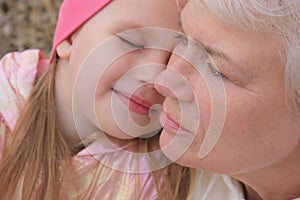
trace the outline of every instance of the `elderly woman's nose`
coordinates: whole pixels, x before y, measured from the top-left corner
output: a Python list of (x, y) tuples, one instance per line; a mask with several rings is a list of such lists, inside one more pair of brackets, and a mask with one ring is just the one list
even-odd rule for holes
[(159, 93), (161, 93), (163, 96), (168, 97), (174, 98), (180, 100), (180, 101), (191, 102), (193, 101), (194, 97), (193, 91), (187, 79), (181, 74), (177, 71), (169, 67), (168, 68), (158, 75), (156, 79), (155, 80), (155, 87)]

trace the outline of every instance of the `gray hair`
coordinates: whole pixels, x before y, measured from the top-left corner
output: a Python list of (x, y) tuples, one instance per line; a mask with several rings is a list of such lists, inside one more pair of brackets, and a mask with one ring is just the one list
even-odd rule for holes
[(226, 22), (232, 23), (236, 25), (258, 31), (262, 30), (271, 33), (280, 43), (279, 52), (282, 60), (285, 65), (285, 71), (286, 93), (287, 100), (292, 101), (287, 105), (293, 110), (300, 115), (300, 0), (191, 0), (195, 3), (203, 2), (215, 15)]

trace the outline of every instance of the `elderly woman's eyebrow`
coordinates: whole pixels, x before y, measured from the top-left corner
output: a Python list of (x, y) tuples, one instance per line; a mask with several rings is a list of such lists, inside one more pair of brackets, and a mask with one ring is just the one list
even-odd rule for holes
[(244, 68), (240, 65), (241, 60), (237, 58), (233, 58), (226, 50), (215, 44), (213, 44), (200, 38), (200, 37), (196, 35), (192, 35), (192, 37), (188, 35), (187, 35), (182, 22), (182, 18), (181, 13), (178, 18), (178, 22), (179, 28), (180, 31), (183, 35), (189, 42), (191, 44), (194, 46), (198, 46), (200, 48), (205, 50), (211, 56), (220, 58), (228, 64), (222, 66), (225, 68), (231, 68), (228, 70), (232, 70), (235, 69), (238, 71), (243, 72), (244, 70)]
[(192, 38), (186, 34), (186, 31), (184, 30), (184, 26), (183, 26), (181, 14), (180, 14), (178, 18), (178, 23), (180, 32), (184, 34), (190, 42), (197, 46), (206, 50), (209, 54), (217, 56), (222, 58), (232, 63), (233, 61), (227, 53), (223, 50), (214, 45), (210, 44), (209, 43), (199, 39), (200, 38), (195, 37), (195, 36)]

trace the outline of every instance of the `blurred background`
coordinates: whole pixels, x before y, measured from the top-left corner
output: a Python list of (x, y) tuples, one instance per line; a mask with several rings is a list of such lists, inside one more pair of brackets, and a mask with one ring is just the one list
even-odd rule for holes
[(59, 6), (63, 0), (0, 0), (0, 28), (1, 26), (0, 35), (0, 57), (2, 57), (5, 53), (13, 51), (21, 51), (25, 49), (29, 49), (36, 48), (40, 49), (48, 56), (51, 49), (53, 35), (56, 23)]

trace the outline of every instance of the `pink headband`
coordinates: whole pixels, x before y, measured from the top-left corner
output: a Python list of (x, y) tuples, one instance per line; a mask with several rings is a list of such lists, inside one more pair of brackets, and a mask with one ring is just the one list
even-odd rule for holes
[(56, 52), (56, 48), (60, 43), (66, 39), (76, 30), (99, 11), (113, 0), (64, 0), (60, 8), (56, 29), (54, 36), (53, 44), (49, 62), (51, 62)]

